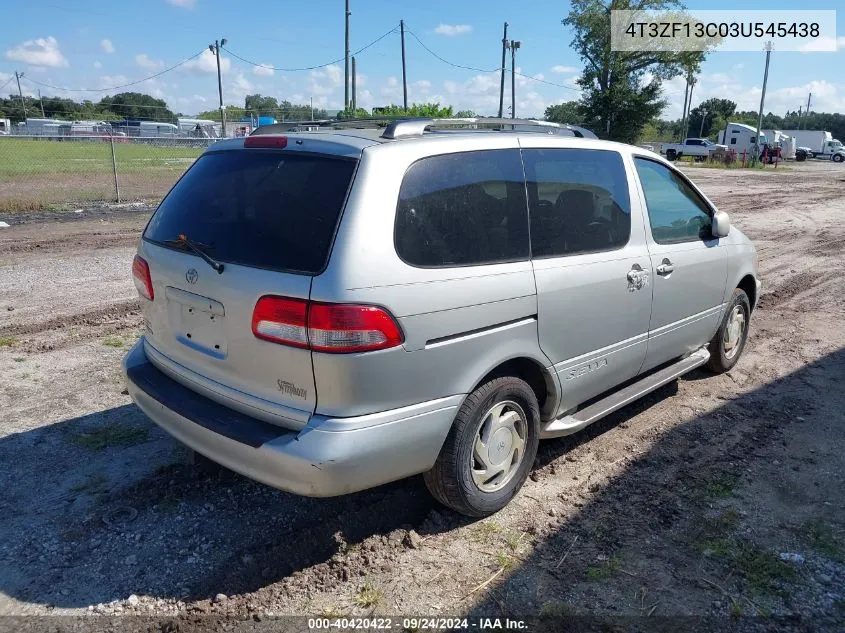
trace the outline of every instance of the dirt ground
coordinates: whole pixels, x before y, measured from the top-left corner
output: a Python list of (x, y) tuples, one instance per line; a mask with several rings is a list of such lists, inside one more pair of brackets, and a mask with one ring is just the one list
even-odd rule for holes
[(845, 617), (845, 434), (845, 167), (815, 162), (767, 172), (689, 168), (690, 175), (758, 246), (765, 293), (754, 316), (746, 354), (731, 374), (716, 377), (696, 371), (573, 437), (543, 443), (531, 479), (507, 509), (483, 521), (467, 521), (431, 502), (419, 477), (342, 498), (320, 500), (295, 497), (218, 469), (186, 465), (182, 449), (141, 414), (125, 395), (119, 360), (140, 332), (141, 318), (129, 270), (134, 244), (150, 211), (131, 207), (86, 210), (54, 220), (38, 214), (1, 217), (14, 226), (0, 230), (0, 561), (0, 615), (51, 614), (235, 615), (261, 618), (284, 614), (384, 614), (520, 616), (636, 616), (639, 623), (665, 616), (712, 616), (721, 631), (730, 623), (778, 622), (778, 630), (841, 631)]

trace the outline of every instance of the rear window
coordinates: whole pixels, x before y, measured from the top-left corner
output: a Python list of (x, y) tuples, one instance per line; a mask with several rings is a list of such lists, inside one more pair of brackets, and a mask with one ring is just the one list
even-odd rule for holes
[(175, 239), (181, 234), (202, 245), (209, 255), (221, 261), (249, 266), (315, 274), (325, 267), (336, 226), (356, 164), (356, 160), (258, 150), (209, 153), (201, 156), (161, 203), (144, 234), (146, 239), (162, 244)]

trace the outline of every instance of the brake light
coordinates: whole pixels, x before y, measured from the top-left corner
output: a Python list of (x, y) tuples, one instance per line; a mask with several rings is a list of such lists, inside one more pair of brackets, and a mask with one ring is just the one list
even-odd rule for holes
[(262, 135), (255, 136), (249, 136), (244, 139), (244, 148), (270, 148), (281, 149), (286, 147), (288, 141), (287, 137), (282, 136)]
[(253, 313), (252, 328), (256, 337), (276, 343), (330, 353), (346, 353), (371, 351), (393, 347), (401, 344), (403, 340), (401, 329), (394, 319), (386, 310), (373, 306), (308, 302), (299, 299), (265, 296), (258, 300)]
[(304, 348), (308, 348), (307, 329), (307, 302), (302, 300), (270, 296), (263, 296), (255, 305), (252, 320), (252, 329), (255, 336), (262, 339), (277, 343)]
[(133, 280), (137, 290), (141, 296), (151, 301), (154, 299), (154, 291), (151, 279), (148, 262), (140, 256), (136, 255), (133, 260), (132, 268)]

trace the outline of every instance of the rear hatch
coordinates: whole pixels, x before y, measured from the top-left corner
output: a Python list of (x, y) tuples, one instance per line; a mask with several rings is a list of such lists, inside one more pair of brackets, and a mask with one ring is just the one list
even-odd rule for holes
[[(147, 261), (154, 292), (153, 301), (142, 299), (145, 320), (148, 358), (167, 374), (191, 388), (240, 411), (289, 428), (302, 428), (315, 409), (316, 399), (311, 350), (261, 340), (253, 334), (253, 310), (261, 296), (272, 295), (308, 300), (312, 277), (324, 269), (357, 161), (353, 158), (280, 149), (240, 149), (206, 152), (188, 171), (160, 204), (144, 233), (138, 255)], [(203, 258), (197, 249), (212, 259)]]

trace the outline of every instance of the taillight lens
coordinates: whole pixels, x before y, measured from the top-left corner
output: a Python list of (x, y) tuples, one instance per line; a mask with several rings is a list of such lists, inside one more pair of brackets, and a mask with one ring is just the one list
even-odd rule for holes
[(249, 136), (244, 139), (244, 148), (261, 148), (282, 149), (286, 147), (288, 141), (287, 137), (282, 136), (262, 135), (255, 136)]
[(326, 304), (281, 297), (265, 296), (258, 301), (254, 310), (252, 324), (253, 333), (258, 338), (282, 344), (311, 349), (315, 351), (334, 353), (362, 352), (390, 348), (401, 344), (403, 339), (400, 327), (388, 312), (378, 307), (342, 304)]
[(256, 337), (273, 342), (304, 348), (308, 346), (306, 317), (308, 305), (306, 301), (281, 297), (265, 296), (258, 300), (253, 313), (252, 324), (252, 331)]
[(398, 325), (386, 311), (378, 307), (340, 304), (311, 303), (308, 315), (308, 333), (311, 348), (316, 351), (331, 352), (362, 352), (393, 347), (402, 343), (402, 335)]
[(141, 296), (151, 301), (154, 299), (154, 291), (151, 279), (148, 262), (140, 256), (136, 255), (133, 260), (132, 268), (133, 280), (137, 290)]

